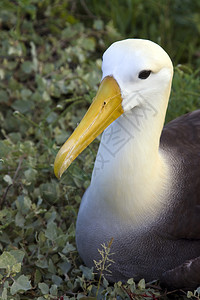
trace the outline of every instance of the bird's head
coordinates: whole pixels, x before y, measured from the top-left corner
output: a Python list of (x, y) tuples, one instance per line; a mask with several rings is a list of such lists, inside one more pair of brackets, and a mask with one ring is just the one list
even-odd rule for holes
[[(173, 68), (172, 63), (167, 53), (158, 45), (148, 40), (136, 39), (128, 39), (113, 43), (105, 52), (103, 56), (102, 71), (103, 73), (102, 80), (97, 93), (91, 105), (80, 123), (73, 133), (61, 148), (57, 154), (54, 166), (55, 175), (59, 178), (77, 156), (101, 133), (115, 120), (124, 113), (146, 105), (146, 103), (152, 101), (151, 106), (159, 107), (158, 99), (168, 101), (173, 73)], [(159, 93), (160, 97), (157, 96)]]

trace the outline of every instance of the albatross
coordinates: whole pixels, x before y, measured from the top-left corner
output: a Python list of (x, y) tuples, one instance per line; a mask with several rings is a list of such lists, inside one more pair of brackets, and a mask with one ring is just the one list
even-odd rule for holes
[(54, 166), (55, 175), (59, 178), (72, 162), (99, 134), (103, 132), (95, 163), (90, 185), (83, 196), (78, 215), (76, 229), (76, 240), (78, 251), (85, 264), (89, 267), (94, 267), (94, 260), (98, 261), (101, 245), (113, 239), (112, 248), (114, 262), (110, 267), (111, 273), (107, 280), (114, 282), (119, 281), (125, 282), (129, 277), (137, 280), (144, 278), (148, 281), (159, 279), (162, 283), (174, 288), (192, 289), (200, 285), (200, 110), (193, 111), (174, 120), (164, 126), (164, 122), (170, 94), (173, 74), (173, 66), (170, 58), (166, 52), (157, 44), (148, 40), (138, 39), (126, 39), (112, 44), (104, 53), (102, 65), (102, 79), (96, 96), (81, 122), (70, 137), (61, 148), (57, 155)]

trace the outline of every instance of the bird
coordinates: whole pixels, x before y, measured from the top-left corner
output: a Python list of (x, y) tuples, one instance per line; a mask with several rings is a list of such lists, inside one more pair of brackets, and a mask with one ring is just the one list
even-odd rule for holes
[(96, 95), (82, 120), (73, 133), (60, 149), (55, 159), (54, 168), (55, 175), (59, 178), (72, 162), (99, 134), (103, 132), (93, 169), (90, 185), (85, 192), (79, 209), (76, 226), (76, 242), (78, 251), (86, 266), (95, 267), (94, 261), (98, 261), (101, 257), (99, 252), (103, 245), (111, 245), (112, 261), (109, 266), (110, 273), (106, 277), (110, 282), (127, 281), (130, 277), (137, 281), (144, 277), (146, 281), (159, 280), (165, 286), (169, 288), (192, 289), (200, 285), (200, 152), (200, 109), (190, 112), (173, 120), (164, 126), (166, 112), (170, 95), (173, 75), (173, 65), (169, 56), (161, 46), (150, 40), (131, 38), (115, 42), (104, 52), (102, 62), (102, 79)]

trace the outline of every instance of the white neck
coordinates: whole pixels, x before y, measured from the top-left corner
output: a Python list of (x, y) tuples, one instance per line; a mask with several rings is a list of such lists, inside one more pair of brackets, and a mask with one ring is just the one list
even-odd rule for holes
[(155, 217), (156, 213), (160, 211), (169, 186), (169, 171), (165, 156), (159, 148), (160, 137), (164, 121), (169, 93), (164, 95), (167, 99), (159, 100), (160, 106), (156, 109), (150, 104), (144, 108), (136, 108), (132, 111), (125, 113), (108, 127), (103, 133), (93, 172), (90, 189), (91, 191), (95, 190), (95, 200), (96, 204), (107, 210), (109, 209), (121, 218), (130, 219), (132, 223), (140, 223), (148, 218)]

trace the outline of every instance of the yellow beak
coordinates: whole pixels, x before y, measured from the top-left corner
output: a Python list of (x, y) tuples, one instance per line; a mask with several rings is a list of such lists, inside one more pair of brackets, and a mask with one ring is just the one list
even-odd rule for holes
[(118, 84), (114, 78), (110, 76), (104, 78), (99, 87), (97, 94), (88, 110), (80, 123), (73, 133), (60, 149), (56, 157), (54, 165), (54, 171), (57, 178), (60, 178), (65, 170), (67, 169), (72, 162), (85, 148), (115, 120), (124, 112), (122, 106), (122, 98), (120, 88)]

